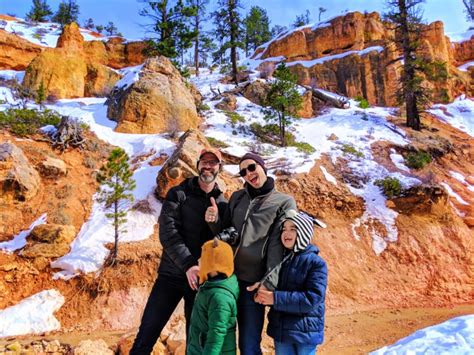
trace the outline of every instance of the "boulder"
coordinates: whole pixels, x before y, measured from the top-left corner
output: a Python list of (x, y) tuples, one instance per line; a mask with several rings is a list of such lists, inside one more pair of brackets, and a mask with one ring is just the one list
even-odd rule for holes
[(145, 61), (146, 57), (144, 56), (143, 52), (146, 47), (146, 43), (141, 41), (129, 42), (125, 42), (123, 38), (118, 37), (114, 37), (105, 43), (105, 47), (107, 54), (107, 66), (117, 69), (141, 64)]
[(97, 340), (82, 340), (74, 349), (74, 355), (87, 355), (91, 354), (100, 355), (114, 355), (115, 353), (108, 346), (106, 342), (102, 338)]
[(215, 108), (226, 111), (234, 111), (237, 107), (237, 100), (235, 95), (230, 93), (224, 93), (222, 98), (220, 102), (215, 105)]
[(82, 52), (84, 49), (84, 39), (81, 33), (78, 25), (74, 21), (71, 24), (65, 25), (62, 32), (57, 41), (56, 48), (63, 48), (67, 51), (71, 51), (74, 52), (78, 51)]
[(87, 65), (87, 75), (85, 79), (84, 95), (88, 97), (104, 97), (111, 93), (116, 83), (122, 77), (117, 72), (104, 65), (97, 63), (91, 63)]
[(243, 96), (249, 100), (250, 101), (258, 105), (262, 105), (264, 101), (265, 100), (269, 89), (269, 85), (265, 82), (260, 80), (256, 80), (251, 83), (244, 88), (243, 92)]
[(167, 57), (160, 56), (146, 60), (140, 74), (140, 79), (125, 89), (116, 88), (107, 101), (108, 107), (107, 116), (118, 122), (116, 131), (127, 133), (160, 133), (167, 132), (174, 133), (197, 127), (199, 120), (193, 96), (178, 71)]
[(0, 182), (1, 192), (0, 199), (5, 201), (14, 200), (23, 202), (32, 199), (37, 193), (40, 187), (41, 183), (40, 177), (38, 173), (31, 165), (21, 149), (9, 142), (0, 144)]
[(41, 175), (45, 177), (54, 178), (60, 177), (61, 176), (65, 176), (67, 173), (67, 169), (66, 164), (62, 160), (50, 157), (47, 157), (47, 159), (39, 164), (39, 168), (38, 169)]
[(310, 118), (314, 116), (313, 111), (313, 106), (312, 101), (313, 103), (313, 97), (312, 92), (308, 90), (302, 96), (302, 103), (301, 107), (297, 113), (297, 116), (301, 118)]
[(29, 63), (45, 48), (28, 41), (13, 34), (0, 29), (0, 70), (10, 69), (13, 70), (25, 70)]
[(71, 225), (47, 224), (35, 226), (27, 238), (27, 244), (20, 254), (24, 257), (33, 259), (42, 257), (45, 258), (55, 258), (60, 257), (66, 254), (70, 251), (70, 245), (76, 235), (75, 227)]

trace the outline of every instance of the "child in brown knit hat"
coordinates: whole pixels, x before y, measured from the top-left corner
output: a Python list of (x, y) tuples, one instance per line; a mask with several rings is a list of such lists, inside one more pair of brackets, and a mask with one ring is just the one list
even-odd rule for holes
[(234, 273), (233, 252), (230, 245), (214, 237), (214, 239), (203, 244), (200, 262), (200, 270), (199, 274), (200, 286), (194, 302), (191, 319), (187, 349), (186, 354), (236, 354), (236, 328), (237, 302), (239, 291), (237, 279)]

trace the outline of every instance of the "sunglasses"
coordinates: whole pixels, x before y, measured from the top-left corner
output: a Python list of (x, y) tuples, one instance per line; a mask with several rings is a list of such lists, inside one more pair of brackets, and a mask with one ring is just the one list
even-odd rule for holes
[(209, 166), (213, 167), (219, 164), (220, 162), (217, 160), (200, 160), (199, 163), (200, 165), (205, 166)]
[(254, 163), (247, 166), (247, 167), (242, 169), (239, 171), (239, 175), (242, 177), (245, 177), (247, 175), (247, 171), (252, 172), (256, 171), (257, 165)]

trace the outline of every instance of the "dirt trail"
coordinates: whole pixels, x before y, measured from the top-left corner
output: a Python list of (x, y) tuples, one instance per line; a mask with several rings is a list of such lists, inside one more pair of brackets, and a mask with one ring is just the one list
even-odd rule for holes
[[(326, 325), (325, 344), (318, 349), (318, 354), (364, 354), (395, 342), (419, 329), (434, 325), (455, 317), (474, 313), (474, 304), (455, 306), (451, 308), (422, 308), (371, 310), (359, 311), (355, 313), (349, 313), (335, 314), (330, 311), (326, 319)], [(63, 343), (75, 346), (81, 341), (87, 339), (103, 339), (114, 350), (120, 338), (124, 335), (134, 333), (129, 331), (117, 331), (99, 332), (95, 331), (88, 333), (52, 333), (47, 336), (23, 337), (15, 337), (0, 339), (0, 345), (12, 343), (15, 339), (26, 345), (34, 340), (41, 339), (51, 340), (56, 339)], [(270, 340), (267, 336), (263, 343), (269, 344)]]

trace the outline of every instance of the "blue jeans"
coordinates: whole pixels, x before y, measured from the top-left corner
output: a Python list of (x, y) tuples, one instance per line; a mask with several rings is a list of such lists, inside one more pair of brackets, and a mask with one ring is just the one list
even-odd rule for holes
[(247, 291), (246, 287), (254, 284), (240, 280), (239, 281), (240, 294), (238, 301), (238, 311), (237, 315), (239, 335), (239, 347), (241, 355), (260, 355), (262, 354), (260, 346), (262, 335), (262, 331), (264, 323), (265, 311), (265, 306), (254, 302), (254, 297), (255, 291), (251, 292)]
[(312, 345), (302, 344), (295, 344), (289, 343), (275, 342), (275, 355), (314, 355), (316, 352), (316, 346)]

